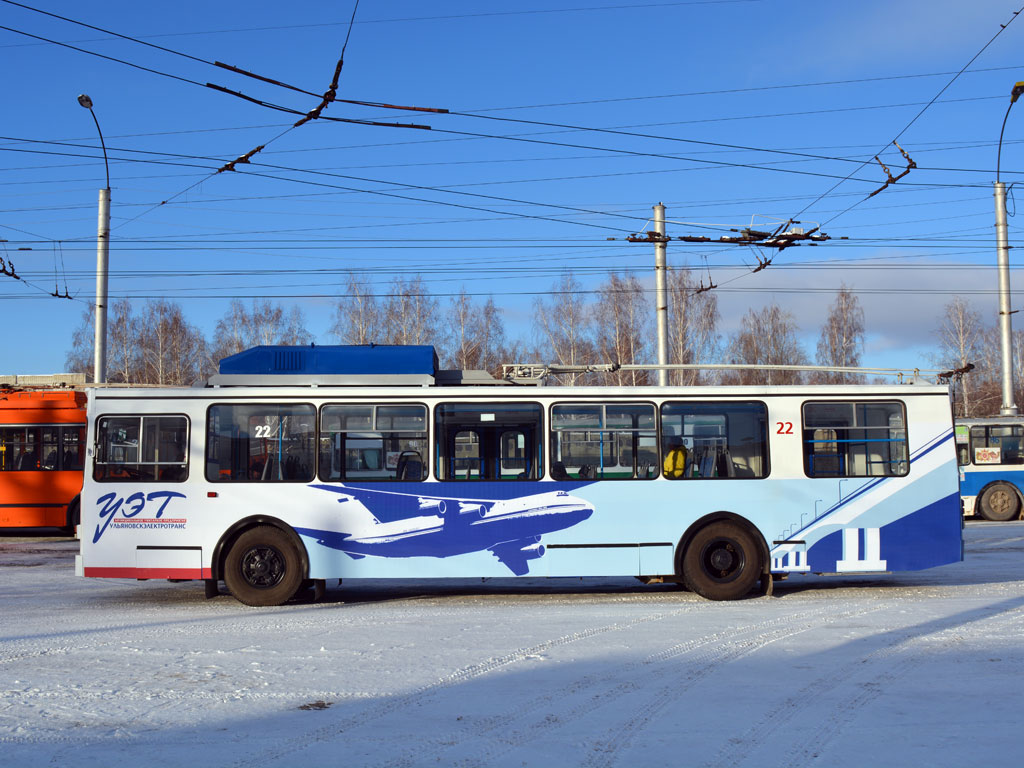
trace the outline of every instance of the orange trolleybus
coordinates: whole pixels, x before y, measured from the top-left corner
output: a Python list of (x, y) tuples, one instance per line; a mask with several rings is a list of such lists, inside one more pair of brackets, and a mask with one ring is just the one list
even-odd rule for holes
[(82, 488), (86, 429), (85, 392), (70, 390), (21, 390), (0, 388), (0, 527), (59, 527), (72, 530), (79, 520), (79, 495)]

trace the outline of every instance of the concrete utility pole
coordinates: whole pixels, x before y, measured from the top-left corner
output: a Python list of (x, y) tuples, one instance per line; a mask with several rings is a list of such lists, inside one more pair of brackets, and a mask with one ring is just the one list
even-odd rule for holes
[(1015, 416), (1018, 412), (1014, 397), (1011, 306), (1009, 268), (1009, 252), (1006, 216), (1006, 193), (1005, 186), (1000, 180), (1001, 148), (1004, 130), (1010, 109), (1024, 91), (1024, 82), (1017, 82), (1011, 92), (1011, 99), (1002, 125), (997, 153), (996, 181), (994, 186), (999, 294), (999, 332), (1000, 336), (1002, 401), (1000, 411), (1001, 416)]
[[(667, 328), (668, 324), (667, 273), (667, 244), (665, 216), (665, 206), (659, 203), (653, 207), (654, 216), (653, 223), (655, 244), (656, 312), (657, 338), (657, 358), (659, 366), (664, 366), (668, 364)], [(668, 386), (668, 370), (664, 368), (658, 368), (658, 386)]]
[(87, 94), (80, 94), (77, 102), (84, 108), (89, 109), (98, 130), (104, 157), (106, 176), (106, 188), (99, 190), (97, 244), (96, 298), (94, 356), (94, 383), (106, 383), (106, 352), (108, 264), (109, 260), (110, 198), (109, 166), (104, 142), (98, 121), (93, 110), (93, 102)]

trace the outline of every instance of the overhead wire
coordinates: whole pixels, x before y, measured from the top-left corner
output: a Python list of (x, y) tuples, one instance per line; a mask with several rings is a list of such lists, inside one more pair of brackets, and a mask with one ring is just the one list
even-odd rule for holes
[[(901, 138), (906, 132), (970, 66), (978, 58), (985, 52), (988, 48), (1013, 22), (1024, 9), (1024, 5), (1013, 13), (1011, 17), (1005, 24), (1001, 24), (999, 29), (982, 47), (935, 95), (877, 154), (881, 154), (884, 150)], [(834, 190), (848, 179), (843, 179), (798, 212), (793, 218), (797, 218)], [(865, 200), (861, 200), (856, 202), (843, 211), (834, 215), (822, 224), (823, 227), (848, 212)], [(852, 175), (869, 163), (870, 159), (862, 164), (858, 169), (854, 169), (849, 175), (852, 179)]]

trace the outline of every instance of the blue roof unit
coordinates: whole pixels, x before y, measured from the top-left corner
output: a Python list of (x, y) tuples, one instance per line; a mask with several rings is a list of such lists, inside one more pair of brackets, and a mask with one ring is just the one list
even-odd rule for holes
[(432, 345), (371, 345), (290, 346), (278, 345), (257, 346), (222, 359), (219, 368), (220, 374), (249, 376), (282, 375), (315, 377), (336, 375), (377, 376), (402, 375), (435, 376), (438, 369), (438, 358)]

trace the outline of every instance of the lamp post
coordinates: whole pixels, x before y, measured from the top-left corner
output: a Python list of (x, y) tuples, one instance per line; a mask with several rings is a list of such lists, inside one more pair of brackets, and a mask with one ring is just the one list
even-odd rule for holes
[(97, 243), (96, 306), (94, 354), (94, 383), (106, 383), (106, 346), (107, 302), (110, 214), (110, 191), (109, 168), (105, 146), (101, 130), (93, 109), (93, 102), (87, 94), (80, 94), (77, 103), (90, 111), (99, 135), (103, 152), (106, 174), (106, 188), (99, 191)]
[(999, 284), (999, 321), (1001, 364), (1001, 381), (1002, 397), (1000, 416), (1017, 416), (1018, 410), (1014, 401), (1011, 312), (1010, 306), (1009, 251), (1006, 216), (1006, 193), (1005, 186), (1000, 180), (1001, 148), (1004, 130), (1012, 106), (1024, 91), (1024, 81), (1016, 83), (1011, 91), (1011, 98), (1001, 129), (997, 153), (996, 180), (994, 188), (996, 223), (998, 280)]

